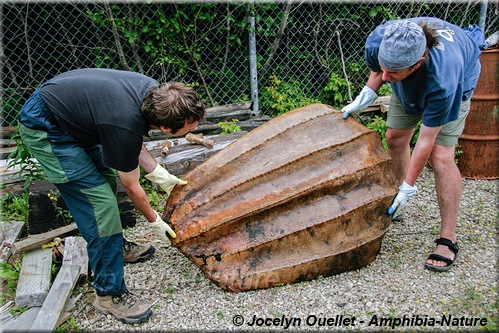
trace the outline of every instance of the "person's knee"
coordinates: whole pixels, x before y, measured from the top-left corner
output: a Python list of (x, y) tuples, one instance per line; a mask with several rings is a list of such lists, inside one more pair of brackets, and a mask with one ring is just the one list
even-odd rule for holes
[(447, 150), (437, 150), (439, 149), (433, 151), (430, 157), (429, 162), (431, 166), (434, 170), (438, 171), (442, 170), (443, 171), (449, 170), (449, 167), (455, 164), (453, 151)]
[[(385, 136), (387, 145), (390, 151), (393, 151), (405, 149), (406, 147), (409, 143), (407, 139), (408, 135), (405, 131), (396, 130), (390, 129), (388, 129)], [(410, 136), (409, 139), (410, 141)]]

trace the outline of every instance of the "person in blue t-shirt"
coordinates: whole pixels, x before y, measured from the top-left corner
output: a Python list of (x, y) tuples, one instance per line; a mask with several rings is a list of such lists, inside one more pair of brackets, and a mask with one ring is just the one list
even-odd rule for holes
[[(386, 139), (393, 165), (394, 174), (399, 185), (399, 191), (388, 211), (394, 221), (401, 219), (402, 211), (410, 197), (418, 193), (415, 183), (427, 162), (433, 167), (436, 189), (442, 224), (439, 238), (435, 241), (437, 245), (434, 253), (429, 256), (425, 263), (426, 268), (437, 271), (445, 271), (451, 268), (457, 255), (458, 249), (456, 230), (461, 192), (461, 175), (455, 163), (455, 146), (462, 132), (470, 107), (470, 98), (477, 83), (481, 68), (479, 58), (481, 53), (478, 46), (463, 29), (448, 22), (436, 18), (421, 17), (409, 19), (390, 21), (379, 26), (367, 37), (365, 51), (366, 63), (370, 70), (370, 76), (365, 86), (353, 102), (342, 109), (345, 120), (351, 113), (367, 108), (377, 97), (376, 92), (385, 82), (389, 82), (393, 91), (387, 117), (387, 126)], [(418, 122), (422, 122), (417, 142), (411, 155), (410, 142)]]
[(148, 221), (151, 228), (162, 240), (168, 241), (167, 234), (174, 239), (177, 235), (151, 206), (147, 196), (139, 182), (140, 172), (139, 165), (147, 172), (146, 178), (156, 183), (169, 195), (175, 185), (186, 185), (186, 182), (169, 173), (152, 157), (143, 144), (143, 138), (150, 129), (156, 129), (173, 136), (181, 136), (194, 129), (204, 116), (205, 106), (193, 88), (178, 82), (161, 83), (140, 73), (107, 69), (88, 68), (69, 71), (58, 75), (43, 84), (33, 92), (21, 109), (19, 131), (24, 142), (32, 154), (42, 166), (49, 180), (55, 184), (74, 219), (80, 233), (86, 241), (90, 265), (94, 276), (93, 286), (97, 294), (93, 304), (95, 309), (112, 315), (120, 321), (131, 324), (144, 322), (150, 318), (152, 311), (148, 305), (135, 298), (127, 289), (124, 278), (124, 263), (142, 261), (149, 257), (154, 251), (153, 245), (141, 246), (124, 240), (116, 193), (117, 183), (115, 171), (132, 202)]

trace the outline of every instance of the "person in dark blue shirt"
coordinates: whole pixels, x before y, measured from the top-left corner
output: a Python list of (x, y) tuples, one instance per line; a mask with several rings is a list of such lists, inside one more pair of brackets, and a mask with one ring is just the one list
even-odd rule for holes
[[(424, 264), (426, 268), (437, 271), (445, 271), (451, 268), (457, 255), (458, 249), (456, 231), (461, 191), (461, 177), (455, 161), (455, 147), (462, 132), (470, 107), (470, 98), (477, 83), (481, 68), (479, 58), (481, 53), (479, 47), (466, 31), (448, 22), (435, 18), (419, 17), (409, 19), (390, 21), (379, 26), (367, 37), (365, 51), (366, 63), (370, 70), (370, 75), (366, 85), (354, 101), (342, 109), (344, 119), (352, 113), (367, 108), (377, 97), (376, 92), (385, 82), (389, 82), (393, 91), (387, 117), (387, 126), (386, 139), (392, 160), (395, 177), (400, 185), (399, 191), (388, 211), (394, 221), (401, 218), (402, 211), (410, 197), (417, 193), (416, 180), (428, 161), (434, 170), (436, 189), (442, 223), (440, 237), (436, 241), (437, 247)], [(421, 126), (418, 140), (411, 155), (410, 142), (416, 127), (421, 122)]]
[(139, 165), (147, 172), (146, 178), (156, 183), (169, 195), (175, 186), (186, 182), (168, 173), (151, 155), (143, 145), (143, 137), (151, 129), (158, 129), (172, 136), (180, 136), (195, 128), (206, 112), (204, 103), (199, 99), (194, 89), (178, 82), (161, 83), (140, 73), (107, 69), (86, 68), (69, 71), (58, 75), (41, 85), (28, 99), (21, 110), (19, 131), (26, 146), (42, 166), (48, 178), (58, 189), (74, 219), (80, 233), (86, 241), (90, 264), (94, 275), (93, 286), (96, 291), (94, 306), (99, 311), (111, 314), (124, 323), (139, 323), (148, 320), (152, 313), (148, 305), (141, 302), (128, 292), (124, 279), (124, 262), (133, 262), (155, 251), (152, 245), (134, 256), (126, 255), (132, 245), (138, 245), (124, 240), (116, 194), (116, 170), (122, 185), (133, 203), (149, 222), (151, 229), (163, 240), (168, 240), (167, 233), (174, 239), (176, 234), (153, 208), (139, 182), (140, 172)]

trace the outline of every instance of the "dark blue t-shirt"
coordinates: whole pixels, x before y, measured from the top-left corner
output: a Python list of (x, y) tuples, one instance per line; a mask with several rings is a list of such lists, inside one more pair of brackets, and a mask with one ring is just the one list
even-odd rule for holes
[[(470, 98), (477, 83), (481, 68), (479, 58), (481, 53), (478, 46), (462, 28), (439, 19), (424, 17), (408, 19), (420, 25), (425, 23), (437, 32), (439, 43), (431, 49), (429, 59), (421, 66), (417, 72), (404, 80), (394, 83), (390, 82), (393, 92), (401, 103), (406, 113), (417, 114), (422, 114), (422, 121), (425, 126), (432, 127), (437, 127), (457, 119), (459, 115), (461, 102)], [(365, 53), (367, 65), (371, 71), (377, 72), (381, 71), (378, 59), (378, 51), (386, 26), (395, 21), (389, 21), (377, 27), (367, 38)]]
[(48, 108), (55, 117), (60, 127), (85, 145), (101, 145), (105, 165), (120, 171), (128, 172), (134, 170), (138, 165), (138, 157), (142, 148), (143, 136), (150, 129), (141, 112), (142, 100), (150, 89), (159, 85), (158, 81), (138, 73), (106, 69), (78, 69), (55, 76), (41, 87), (41, 95)]

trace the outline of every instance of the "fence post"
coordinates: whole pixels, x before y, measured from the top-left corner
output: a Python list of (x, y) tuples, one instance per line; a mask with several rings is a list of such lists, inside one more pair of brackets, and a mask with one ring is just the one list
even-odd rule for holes
[[(3, 39), (4, 41), (3, 35), (4, 37), (3, 24), (4, 20), (3, 13), (3, 3), (0, 3), (0, 36), (3, 36), (0, 40), (0, 105), (3, 110), (3, 104), (4, 82), (3, 77), (4, 69), (4, 52)], [(7, 118), (7, 114), (3, 114), (2, 116)], [(5, 126), (9, 126), (9, 124), (5, 123)]]
[(255, 17), (254, 8), (248, 5), (249, 10), (248, 21), (250, 28), (248, 41), (249, 57), (249, 65), (251, 94), (252, 106), (253, 111), (259, 111), (258, 98), (258, 88), (257, 71), (256, 48), (256, 38)]
[(480, 13), (479, 26), (485, 33), (485, 28), (487, 12), (487, 0), (482, 0), (480, 4)]

